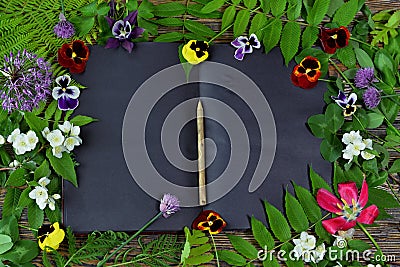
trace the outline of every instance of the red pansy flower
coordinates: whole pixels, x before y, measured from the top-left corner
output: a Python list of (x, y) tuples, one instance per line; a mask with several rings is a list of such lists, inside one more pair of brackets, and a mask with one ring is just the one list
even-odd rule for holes
[(332, 29), (321, 28), (319, 36), (322, 46), (323, 49), (326, 53), (333, 54), (335, 53), (337, 48), (342, 48), (348, 45), (348, 41), (350, 37), (350, 33), (348, 29), (346, 27), (342, 26), (341, 27)]
[(86, 65), (89, 55), (89, 50), (82, 40), (75, 40), (70, 44), (63, 44), (61, 48), (58, 51), (58, 61), (61, 66), (68, 68), (71, 73), (82, 73), (85, 69)]
[(368, 200), (368, 185), (364, 179), (359, 197), (358, 195), (358, 190), (355, 182), (338, 183), (338, 190), (341, 200), (340, 200), (326, 189), (319, 189), (317, 193), (317, 201), (320, 207), (339, 216), (337, 217), (322, 221), (323, 227), (331, 234), (335, 234), (338, 230), (344, 231), (354, 227), (357, 223), (372, 224), (379, 214), (379, 211), (376, 205), (372, 205), (364, 209), (365, 206)]
[(320, 71), (321, 65), (318, 59), (311, 56), (307, 56), (297, 65), (294, 68), (291, 75), (291, 79), (293, 84), (304, 89), (309, 89), (315, 87), (318, 82), (319, 77), (321, 76), (321, 72)]
[(217, 234), (221, 232), (226, 226), (226, 223), (218, 213), (214, 211), (210, 210), (205, 210), (200, 213), (200, 215), (193, 221), (192, 226), (192, 228), (198, 230), (207, 231), (211, 234)]

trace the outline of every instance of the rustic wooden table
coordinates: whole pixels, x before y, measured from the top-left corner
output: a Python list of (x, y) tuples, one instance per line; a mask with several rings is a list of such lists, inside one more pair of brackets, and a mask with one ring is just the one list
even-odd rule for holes
[[(377, 241), (380, 245), (385, 255), (395, 257), (395, 259), (391, 264), (394, 266), (400, 266), (400, 209), (392, 209), (387, 211), (393, 218), (378, 222), (380, 226), (369, 228), (370, 233)], [(226, 231), (222, 234), (218, 234), (215, 238), (217, 247), (220, 249), (230, 249), (230, 243), (226, 235), (227, 234), (232, 233), (239, 235), (253, 243), (255, 243), (250, 232), (245, 230), (241, 231), (230, 232)], [(367, 0), (367, 4), (373, 12), (389, 9), (400, 9), (400, 0)], [(215, 19), (206, 19), (201, 20), (214, 29), (219, 31), (220, 21)], [(219, 42), (230, 42), (232, 39), (232, 32), (228, 31), (219, 38)], [(21, 229), (21, 237), (32, 239), (34, 238), (32, 234), (29, 230)], [(355, 237), (368, 241), (361, 231), (356, 231)], [(5, 193), (4, 189), (0, 189), (0, 207), (2, 206)], [(24, 211), (21, 223), (23, 225), (27, 225), (27, 215)], [(150, 0), (154, 3), (172, 2), (175, 0)], [(38, 257), (33, 263), (38, 266), (43, 266), (41, 262), (41, 257)], [(155, 237), (155, 234), (148, 233), (143, 237), (146, 239), (151, 239)], [(86, 240), (86, 236), (77, 236), (77, 242), (82, 242)], [(384, 127), (375, 131), (378, 135), (384, 133)], [(391, 159), (399, 158), (400, 154), (392, 153), (391, 155)], [(396, 121), (395, 126), (400, 129), (400, 116)], [(66, 251), (66, 244), (63, 244), (60, 249), (62, 251)], [(84, 266), (93, 266), (97, 265), (93, 261), (93, 264), (88, 264)], [(183, 234), (179, 233), (181, 241), (183, 239)], [(166, 29), (161, 29), (161, 33), (166, 31)], [(216, 266), (212, 264), (208, 266)]]

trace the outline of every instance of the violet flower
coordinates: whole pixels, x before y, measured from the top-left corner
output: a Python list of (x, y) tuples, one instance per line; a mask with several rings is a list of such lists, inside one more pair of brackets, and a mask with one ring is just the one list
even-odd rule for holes
[(357, 100), (357, 95), (354, 93), (352, 93), (348, 96), (350, 97), (346, 97), (345, 93), (341, 91), (339, 91), (339, 93), (337, 97), (332, 96), (331, 98), (343, 109), (344, 116), (350, 116), (355, 113), (357, 108), (355, 104), (355, 103)]
[(251, 34), (249, 38), (248, 38), (244, 36), (240, 36), (238, 37), (233, 41), (230, 43), (237, 49), (235, 52), (234, 57), (238, 60), (243, 60), (245, 54), (247, 53), (251, 53), (253, 52), (253, 48), (259, 49), (261, 46), (261, 44), (258, 39), (256, 35), (254, 34), (255, 33)]
[(111, 27), (112, 33), (114, 37), (108, 39), (105, 48), (116, 48), (122, 45), (130, 54), (135, 44), (131, 42), (131, 39), (134, 39), (141, 35), (144, 31), (144, 29), (139, 27), (135, 26), (137, 18), (138, 11), (133, 12), (129, 13), (127, 17), (122, 20), (115, 21), (109, 17), (105, 17), (110, 27)]
[(166, 218), (180, 210), (180, 203), (177, 197), (173, 195), (169, 194), (164, 194), (163, 198), (161, 199), (160, 208), (160, 212), (162, 212), (162, 215)]
[(42, 58), (38, 58), (37, 54), (30, 53), (25, 50), (23, 52), (19, 51), (16, 56), (12, 53), (8, 56), (4, 56), (4, 62), (2, 67), (0, 67), (0, 101), (2, 108), (10, 113), (15, 110), (30, 111), (38, 107), (40, 102), (45, 101), (50, 93), (51, 77), (52, 73), (50, 64)]
[(378, 90), (374, 87), (370, 86), (369, 85), (367, 89), (363, 94), (363, 99), (365, 104), (367, 108), (371, 109), (376, 108), (379, 104), (381, 99), (381, 95), (379, 90)]
[(55, 100), (58, 100), (58, 108), (63, 111), (68, 110), (73, 110), (78, 106), (79, 102), (78, 98), (80, 94), (80, 91), (78, 87), (74, 86), (69, 86), (71, 80), (70, 76), (66, 75), (64, 75), (56, 78), (56, 82), (59, 86), (53, 88), (52, 95)]
[(378, 82), (374, 75), (374, 69), (370, 67), (366, 67), (368, 68), (361, 68), (357, 70), (354, 80), (355, 86), (358, 88), (364, 88), (368, 86), (372, 83), (374, 82)]
[(54, 29), (54, 33), (60, 38), (62, 38), (66, 39), (71, 37), (75, 34), (75, 30), (73, 24), (70, 22), (66, 20), (65, 15), (61, 12), (59, 16), (59, 20), (61, 20), (55, 25)]

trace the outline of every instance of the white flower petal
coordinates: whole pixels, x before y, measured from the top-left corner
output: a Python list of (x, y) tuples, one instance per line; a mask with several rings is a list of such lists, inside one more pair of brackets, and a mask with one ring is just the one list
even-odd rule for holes
[(3, 145), (4, 144), (6, 140), (5, 139), (1, 134), (0, 137), (0, 145)]
[(67, 134), (71, 131), (72, 125), (69, 121), (65, 121), (63, 124), (59, 124), (58, 128), (63, 132)]
[(65, 139), (65, 138), (60, 130), (56, 129), (58, 130), (54, 130), (47, 135), (47, 139), (50, 143), (50, 144), (53, 148), (58, 146), (62, 145)]
[(20, 136), (20, 129), (18, 128), (16, 129), (13, 130), (13, 131), (7, 139), (7, 142), (12, 143), (13, 143), (15, 139), (19, 134)]
[(52, 97), (56, 100), (57, 100), (65, 94), (65, 93), (62, 89), (61, 87), (55, 87), (54, 89), (53, 87), (52, 93)]
[(46, 177), (41, 177), (43, 178), (39, 179), (38, 183), (43, 187), (47, 186), (50, 182), (50, 181), (51, 180)]
[(362, 151), (361, 154), (362, 158), (366, 160), (370, 160), (376, 157), (375, 156), (375, 155), (366, 151)]

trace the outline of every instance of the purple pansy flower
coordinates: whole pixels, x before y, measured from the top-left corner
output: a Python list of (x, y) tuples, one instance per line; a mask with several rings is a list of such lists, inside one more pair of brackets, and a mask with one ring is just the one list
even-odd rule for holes
[(357, 100), (357, 95), (354, 93), (352, 93), (348, 96), (350, 97), (346, 97), (345, 93), (341, 91), (339, 91), (339, 93), (337, 97), (333, 96), (331, 97), (343, 110), (344, 116), (349, 116), (355, 113), (357, 107), (356, 107), (355, 103)]
[(129, 13), (127, 17), (122, 20), (115, 21), (109, 17), (105, 17), (110, 27), (111, 27), (112, 33), (114, 37), (108, 39), (105, 48), (117, 48), (121, 44), (124, 49), (131, 53), (134, 45), (130, 40), (139, 37), (144, 31), (144, 29), (139, 27), (135, 27), (138, 11), (133, 12)]
[(243, 60), (245, 54), (247, 53), (251, 53), (253, 52), (253, 48), (259, 49), (261, 46), (261, 44), (258, 39), (256, 35), (254, 34), (255, 33), (251, 34), (249, 38), (248, 38), (244, 36), (240, 36), (238, 37), (233, 41), (230, 43), (237, 49), (235, 52), (234, 57), (238, 60)]
[(71, 79), (68, 75), (63, 75), (58, 77), (57, 77), (55, 81), (59, 86), (53, 88), (52, 95), (54, 99), (58, 100), (58, 108), (63, 111), (68, 110), (72, 110), (76, 108), (78, 106), (79, 102), (78, 98), (80, 94), (80, 91), (78, 87), (74, 86), (69, 86)]

